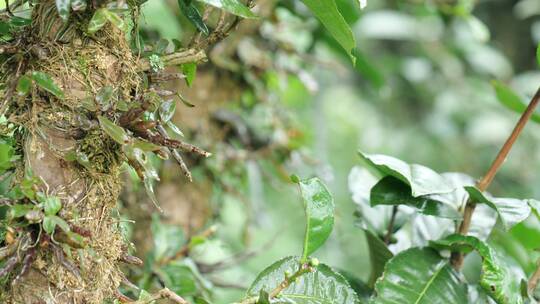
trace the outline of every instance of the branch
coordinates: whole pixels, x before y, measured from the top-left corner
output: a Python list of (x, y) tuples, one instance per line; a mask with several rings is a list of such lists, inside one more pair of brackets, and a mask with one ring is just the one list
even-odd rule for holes
[[(531, 100), (525, 111), (522, 115), (508, 138), (500, 150), (487, 172), (481, 180), (477, 182), (476, 187), (483, 192), (488, 188), (496, 174), (504, 162), (515, 142), (521, 133), (530, 118), (534, 112), (540, 100), (540, 87)], [(472, 216), (477, 203), (469, 199), (466, 204), (462, 221), (457, 231), (459, 234), (466, 235), (470, 228)], [(462, 253), (452, 252), (451, 261), (455, 269), (459, 270), (462, 266), (464, 257)]]
[(387, 232), (384, 238), (384, 243), (387, 245), (389, 245), (393, 232), (392, 232), (394, 228), (393, 228), (395, 220), (398, 210), (398, 206), (396, 205), (394, 206), (393, 207), (391, 217), (387, 228)]
[[(206, 60), (207, 57), (205, 52), (203, 50), (189, 49), (190, 50), (181, 51), (161, 56), (161, 60), (162, 60), (165, 66), (170, 66), (188, 63), (197, 63)], [(151, 69), (150, 61), (146, 57), (140, 60), (138, 68), (139, 71), (147, 71)]]
[[(286, 273), (284, 280), (276, 287), (269, 293), (268, 299), (272, 299), (276, 297), (292, 283), (296, 281), (298, 278), (307, 273), (315, 271), (317, 264), (318, 266), (318, 261), (312, 261), (300, 265), (299, 269), (293, 274), (289, 276)], [(259, 300), (259, 295), (254, 297), (246, 298), (241, 302), (237, 304), (256, 304)]]
[(161, 299), (168, 299), (177, 304), (189, 304), (189, 302), (188, 302), (178, 295), (172, 291), (167, 288), (165, 288), (147, 298), (148, 299), (143, 300), (139, 300), (131, 303), (134, 304), (149, 304)]
[(539, 259), (536, 264), (537, 264), (537, 268), (536, 269), (529, 279), (528, 281), (527, 288), (529, 294), (533, 293), (537, 286), (539, 281), (540, 281), (540, 259)]

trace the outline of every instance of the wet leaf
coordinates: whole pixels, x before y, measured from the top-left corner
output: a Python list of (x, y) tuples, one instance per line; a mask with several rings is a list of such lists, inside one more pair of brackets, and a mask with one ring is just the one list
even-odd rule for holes
[(196, 75), (197, 68), (197, 64), (195, 63), (187, 63), (182, 65), (182, 71), (183, 73), (186, 77), (185, 81), (188, 86), (191, 87)]
[(209, 35), (209, 30), (205, 23), (204, 22), (200, 13), (196, 6), (195, 6), (193, 2), (185, 0), (178, 0), (178, 2), (180, 9), (184, 14), (189, 21), (201, 32), (205, 35)]
[(118, 143), (120, 144), (124, 144), (128, 143), (130, 138), (129, 137), (126, 132), (122, 127), (118, 126), (111, 121), (107, 118), (103, 116), (98, 116), (98, 119), (100, 123), (101, 128), (114, 140)]
[(42, 72), (34, 71), (31, 76), (35, 83), (40, 87), (52, 94), (60, 99), (64, 99), (64, 94), (62, 90), (57, 86), (51, 77), (47, 74)]
[(71, 6), (71, 0), (55, 0), (56, 2), (56, 4), (57, 10), (61, 18), (66, 22), (69, 17)]
[(393, 157), (379, 154), (366, 154), (359, 152), (360, 155), (368, 166), (378, 172), (383, 176), (389, 175), (401, 180), (410, 186), (412, 196), (416, 197), (431, 194), (442, 194), (451, 192), (456, 189), (451, 185), (440, 175), (431, 169), (421, 165), (413, 164), (409, 164)]
[(59, 198), (55, 196), (48, 196), (50, 197), (46, 197), (44, 201), (43, 200), (45, 214), (48, 216), (57, 214), (60, 210), (63, 207)]
[(32, 85), (32, 81), (31, 78), (25, 75), (24, 75), (20, 77), (16, 88), (17, 91), (20, 96), (24, 96), (28, 94), (30, 91)]
[(175, 113), (176, 107), (176, 102), (173, 99), (162, 102), (159, 109), (159, 114), (161, 122), (165, 124), (165, 123), (169, 122)]
[(339, 11), (337, 6), (334, 0), (301, 0), (313, 13), (320, 21), (332, 36), (346, 51), (354, 63), (355, 60), (352, 52), (356, 45), (355, 39), (351, 29)]
[(482, 258), (482, 271), (480, 277), (480, 284), (484, 291), (499, 304), (518, 304), (523, 303), (520, 291), (520, 280), (511, 274), (509, 267), (500, 260), (493, 249), (486, 243), (472, 236), (466, 236), (455, 234), (449, 236), (444, 239), (436, 241), (430, 243), (432, 247), (441, 250), (448, 250), (464, 252), (468, 252), (475, 250)]
[[(293, 282), (280, 293), (279, 303), (294, 303), (298, 304), (317, 303), (356, 304), (360, 303), (359, 298), (343, 276), (324, 264), (319, 264), (314, 272), (307, 273), (299, 277), (297, 281)], [(300, 257), (288, 257), (274, 263), (260, 273), (247, 291), (247, 295), (251, 297), (260, 295), (261, 289), (269, 293), (284, 280), (285, 272), (293, 273), (297, 271), (300, 264)]]
[(467, 303), (467, 292), (466, 285), (460, 281), (458, 275), (449, 264), (448, 260), (443, 258), (435, 251), (429, 248), (412, 248), (398, 254), (387, 263), (383, 274), (377, 281), (375, 285), (375, 291), (376, 295), (370, 303), (375, 304), (404, 303), (431, 304), (462, 303)]
[(213, 6), (226, 11), (230, 13), (241, 17), (248, 18), (256, 18), (257, 16), (247, 7), (242, 3), (238, 0), (197, 0), (199, 1)]
[(479, 203), (484, 203), (496, 211), (503, 226), (507, 231), (515, 225), (525, 220), (530, 215), (531, 211), (530, 202), (535, 200), (523, 200), (512, 198), (497, 198), (493, 197), (487, 193), (483, 193), (475, 187), (471, 186), (464, 187), (469, 194), (472, 200)]
[[(495, 90), (497, 99), (498, 101), (509, 109), (521, 114), (526, 110), (527, 104), (523, 101), (521, 97), (515, 93), (512, 89), (500, 82), (493, 79), (492, 84)], [(531, 120), (535, 122), (540, 123), (540, 114), (536, 113), (532, 113)]]
[(306, 228), (302, 260), (305, 261), (307, 257), (317, 250), (321, 246), (322, 246), (332, 231), (334, 222), (334, 201), (332, 196), (320, 179), (316, 178), (311, 178), (306, 180), (303, 180), (298, 183), (304, 203), (304, 207), (306, 215)]
[(454, 219), (461, 219), (461, 214), (456, 207), (434, 199), (430, 196), (421, 196), (415, 197), (411, 195), (411, 187), (401, 180), (393, 176), (386, 176), (377, 183), (371, 190), (370, 200), (371, 206), (382, 205), (406, 205), (416, 208), (421, 213), (428, 215)]

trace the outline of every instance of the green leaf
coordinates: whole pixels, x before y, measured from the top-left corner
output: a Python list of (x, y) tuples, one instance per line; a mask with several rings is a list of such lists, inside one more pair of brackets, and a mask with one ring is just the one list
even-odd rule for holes
[(116, 13), (111, 11), (107, 11), (105, 15), (108, 21), (119, 29), (123, 31), (124, 30), (126, 25), (123, 19)]
[(174, 133), (182, 137), (184, 136), (184, 134), (172, 121), (168, 121), (166, 124)]
[(192, 268), (187, 265), (182, 261), (174, 261), (161, 268), (158, 274), (166, 286), (170, 286), (171, 290), (176, 293), (183, 296), (191, 296), (197, 294), (198, 290), (197, 279), (196, 274), (192, 270)]
[(176, 108), (176, 104), (175, 100), (174, 101), (173, 99), (162, 102), (159, 109), (159, 114), (161, 122), (165, 124), (165, 123), (169, 122), (175, 113)]
[(537, 48), (536, 53), (537, 64), (540, 66), (540, 43), (539, 43)]
[(507, 230), (526, 219), (530, 215), (531, 211), (530, 204), (536, 204), (531, 200), (523, 200), (512, 198), (497, 198), (493, 197), (487, 193), (483, 193), (478, 189), (472, 186), (466, 186), (465, 189), (469, 194), (472, 200), (479, 203), (484, 203), (496, 211), (503, 226)]
[(472, 236), (466, 236), (456, 234), (448, 236), (444, 239), (429, 243), (433, 248), (440, 249), (467, 252), (475, 249), (482, 258), (482, 271), (480, 277), (480, 284), (487, 294), (500, 304), (515, 304), (524, 303), (520, 291), (520, 280), (511, 274), (511, 270), (497, 257), (495, 251), (486, 243)]
[(35, 83), (40, 87), (52, 94), (60, 99), (64, 99), (64, 94), (62, 90), (56, 85), (51, 77), (47, 74), (42, 72), (34, 71), (31, 76)]
[(303, 261), (323, 244), (329, 236), (333, 228), (334, 220), (334, 204), (333, 197), (324, 184), (317, 178), (310, 178), (312, 179), (303, 180), (298, 183), (303, 198), (306, 217), (306, 230), (304, 242), (304, 246), (302, 259)]
[(111, 100), (113, 95), (114, 90), (113, 87), (109, 86), (105, 86), (100, 89), (97, 94), (95, 99), (98, 104), (99, 104), (102, 111), (105, 111), (109, 109), (111, 104)]
[(257, 16), (247, 7), (242, 3), (238, 0), (197, 0), (199, 1), (215, 7), (226, 11), (230, 13), (241, 17), (248, 18), (256, 18)]
[(185, 63), (187, 64), (182, 64), (182, 71), (183, 73), (186, 77), (186, 84), (189, 86), (187, 87), (191, 87), (195, 78), (197, 69), (197, 64), (195, 63)]
[(460, 212), (452, 206), (434, 199), (430, 196), (423, 196), (415, 197), (411, 195), (411, 187), (401, 180), (393, 176), (386, 176), (377, 183), (371, 190), (370, 200), (371, 206), (382, 205), (406, 205), (416, 208), (421, 213), (441, 217), (455, 219), (459, 219), (462, 217)]
[(66, 22), (69, 17), (71, 6), (71, 0), (55, 0), (56, 2), (56, 4), (57, 10), (61, 18)]
[(28, 18), (25, 18), (17, 16), (12, 16), (10, 19), (10, 25), (14, 27), (23, 27), (29, 25), (30, 25), (32, 20)]
[[(511, 110), (521, 114), (526, 110), (527, 104), (523, 102), (522, 98), (516, 94), (513, 90), (499, 81), (493, 80), (492, 83), (496, 93), (497, 100), (502, 104)], [(530, 120), (540, 123), (540, 114), (536, 113), (533, 113)]]
[(3, 173), (4, 171), (13, 167), (13, 161), (16, 159), (14, 155), (15, 151), (13, 147), (10, 143), (6, 142), (4, 142), (0, 140), (0, 173)]
[(209, 30), (205, 23), (204, 22), (200, 13), (196, 6), (195, 6), (193, 2), (184, 0), (178, 0), (178, 4), (181, 10), (189, 21), (201, 32), (205, 35), (209, 35)]
[(152, 219), (151, 228), (154, 244), (153, 250), (155, 259), (158, 261), (166, 257), (170, 257), (174, 255), (182, 246), (185, 242), (183, 231), (180, 227), (166, 224), (161, 222), (157, 214), (153, 214)]
[(376, 297), (369, 303), (376, 304), (411, 303), (424, 304), (467, 303), (467, 294), (466, 285), (460, 282), (458, 275), (449, 264), (447, 260), (443, 258), (435, 251), (429, 248), (412, 248), (398, 254), (387, 263), (383, 274), (375, 284), (375, 289)]
[(87, 4), (86, 0), (72, 0), (71, 3), (71, 7), (73, 11), (82, 11), (86, 10), (87, 6)]
[(18, 93), (20, 96), (24, 96), (28, 94), (29, 93), (31, 88), (32, 82), (31, 78), (25, 75), (24, 75), (19, 78), (18, 83), (16, 89)]
[[(358, 297), (347, 281), (343, 276), (324, 264), (319, 264), (314, 272), (307, 273), (299, 277), (297, 281), (293, 282), (279, 294), (279, 303), (305, 304), (314, 303), (360, 304)], [(264, 270), (260, 273), (247, 291), (247, 296), (251, 297), (258, 296), (262, 290), (269, 292), (279, 285), (284, 280), (285, 272), (293, 273), (298, 270), (300, 259), (299, 257), (287, 257), (276, 262)]]
[(57, 214), (60, 210), (62, 206), (61, 202), (59, 198), (55, 196), (48, 196), (50, 197), (46, 197), (43, 203), (44, 203), (44, 210), (46, 215), (48, 216)]
[(50, 216), (45, 216), (42, 223), (44, 231), (51, 235), (53, 234), (56, 227), (57, 226), (59, 226), (63, 231), (67, 232), (71, 231), (70, 230), (68, 223), (61, 218), (55, 215), (48, 215)]
[(392, 252), (388, 248), (384, 242), (377, 236), (372, 232), (366, 229), (364, 230), (367, 242), (370, 258), (371, 271), (370, 278), (368, 284), (371, 287), (373, 287), (377, 279), (383, 274), (384, 268), (386, 264), (393, 256)]
[(431, 169), (422, 165), (412, 164), (408, 164), (396, 158), (384, 155), (376, 154), (366, 154), (359, 152), (360, 155), (367, 165), (378, 172), (383, 176), (389, 175), (398, 178), (410, 186), (412, 196), (417, 197), (430, 194), (440, 194), (449, 193), (456, 189), (452, 186), (443, 177)]
[(107, 23), (108, 19), (108, 10), (105, 8), (101, 8), (97, 10), (96, 10), (93, 16), (88, 25), (87, 31), (90, 35), (95, 33), (103, 27)]
[(353, 62), (354, 64), (355, 60), (353, 54), (353, 50), (356, 46), (355, 38), (351, 29), (339, 11), (337, 6), (334, 0), (301, 0), (313, 13), (330, 33), (335, 40), (345, 49)]
[(100, 123), (101, 128), (114, 140), (118, 143), (121, 144), (125, 144), (129, 142), (129, 137), (126, 132), (122, 127), (118, 126), (111, 121), (107, 118), (103, 116), (98, 116), (98, 119)]
[(36, 206), (29, 204), (15, 204), (12, 206), (10, 206), (9, 212), (9, 216), (12, 218), (16, 218), (25, 216), (28, 212), (32, 210)]

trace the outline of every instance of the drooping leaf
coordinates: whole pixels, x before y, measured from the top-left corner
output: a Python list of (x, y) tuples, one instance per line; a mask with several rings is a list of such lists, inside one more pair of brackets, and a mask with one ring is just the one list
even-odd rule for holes
[(482, 271), (480, 277), (480, 284), (484, 291), (499, 304), (517, 304), (524, 303), (520, 291), (520, 280), (511, 274), (510, 269), (497, 256), (494, 250), (486, 243), (472, 236), (465, 236), (457, 234), (453, 234), (441, 240), (431, 242), (431, 246), (437, 249), (452, 250), (454, 251), (467, 252), (474, 250), (482, 257)]
[(71, 231), (67, 222), (61, 218), (55, 215), (50, 215), (44, 217), (42, 225), (43, 225), (43, 229), (49, 234), (53, 234), (56, 227), (56, 226), (60, 227), (63, 231), (67, 232)]
[(197, 68), (197, 64), (195, 63), (187, 63), (182, 65), (182, 71), (183, 73), (186, 77), (186, 84), (190, 87), (191, 87), (196, 75)]
[(483, 193), (475, 187), (471, 186), (464, 187), (474, 202), (484, 203), (496, 211), (503, 226), (507, 230), (526, 219), (530, 215), (531, 211), (530, 202), (535, 200), (523, 200), (512, 198), (497, 198), (493, 197), (487, 193)]
[[(327, 266), (323, 264), (319, 264), (314, 272), (307, 273), (299, 277), (297, 281), (293, 282), (280, 293), (279, 301), (270, 303), (286, 303), (297, 304), (320, 303), (351, 304), (360, 304), (359, 299), (344, 277)], [(297, 271), (300, 263), (300, 257), (287, 257), (276, 262), (264, 270), (260, 273), (247, 291), (247, 297), (259, 296), (261, 289), (269, 293), (283, 281), (285, 276), (285, 272), (293, 273)]]
[(66, 22), (69, 17), (71, 6), (71, 0), (55, 0), (56, 2), (56, 4), (57, 10), (61, 18)]
[(339, 11), (337, 6), (334, 0), (301, 0), (313, 13), (330, 33), (335, 40), (345, 49), (354, 63), (355, 60), (353, 54), (353, 50), (356, 46), (355, 38), (351, 29)]
[(31, 78), (25, 75), (24, 75), (19, 78), (18, 83), (16, 89), (18, 93), (20, 96), (24, 96), (28, 94), (31, 88), (32, 82)]
[(303, 260), (304, 260), (321, 246), (329, 236), (333, 228), (334, 220), (334, 202), (331, 194), (319, 178), (311, 178), (309, 179), (300, 181), (298, 184), (300, 188), (304, 203), (304, 207), (306, 215), (306, 229), (303, 252)]
[(424, 195), (449, 193), (453, 191), (455, 188), (449, 184), (443, 177), (431, 169), (422, 165), (412, 164), (408, 164), (396, 158), (384, 155), (376, 154), (366, 154), (359, 152), (360, 156), (363, 158), (367, 165), (379, 172), (382, 176), (390, 175), (399, 179), (408, 184), (411, 188), (411, 192), (412, 196), (416, 197)]
[(64, 98), (64, 94), (62, 90), (57, 86), (51, 77), (47, 74), (42, 72), (37, 71), (33, 71), (31, 75), (32, 78), (37, 85), (47, 91), (59, 98), (62, 99)]
[(125, 27), (126, 25), (124, 21), (121, 16), (116, 13), (112, 11), (107, 11), (106, 15), (105, 15), (108, 21), (116, 27), (121, 30), (125, 30)]
[(59, 198), (55, 196), (50, 196), (46, 197), (44, 201), (43, 200), (45, 214), (48, 216), (57, 214), (60, 210), (62, 206), (61, 202)]
[(241, 2), (238, 0), (198, 0), (207, 4), (224, 10), (230, 13), (241, 17), (248, 18), (256, 18), (256, 15), (247, 7)]
[(370, 202), (372, 206), (381, 205), (406, 205), (416, 208), (421, 213), (428, 215), (432, 215), (440, 217), (455, 219), (460, 219), (461, 215), (456, 208), (443, 202), (433, 199), (429, 196), (421, 196), (415, 197), (411, 195), (411, 187), (401, 180), (393, 176), (386, 176), (377, 183), (371, 190)]
[(101, 128), (114, 140), (118, 143), (121, 144), (125, 144), (129, 142), (129, 137), (125, 130), (121, 127), (116, 125), (112, 121), (107, 118), (103, 116), (98, 116), (98, 119), (100, 123)]
[(176, 104), (175, 100), (174, 101), (173, 99), (162, 102), (159, 109), (159, 114), (161, 122), (165, 124), (170, 121), (173, 116), (175, 113), (176, 108)]
[(366, 229), (364, 231), (367, 241), (370, 258), (371, 271), (370, 278), (368, 284), (371, 287), (373, 287), (377, 279), (383, 274), (384, 268), (386, 264), (393, 256), (392, 252), (388, 248), (384, 242), (372, 232)]
[(209, 30), (205, 23), (204, 22), (200, 13), (196, 6), (195, 6), (193, 2), (184, 0), (178, 0), (178, 2), (180, 9), (184, 14), (189, 21), (201, 32), (205, 35), (209, 35)]
[(93, 16), (88, 25), (87, 31), (90, 35), (95, 33), (103, 27), (107, 23), (108, 19), (107, 15), (108, 11), (106, 8), (101, 8), (97, 10), (96, 10)]
[[(502, 83), (498, 81), (494, 80), (492, 84), (495, 90), (498, 101), (509, 109), (521, 114), (526, 110), (527, 104), (523, 101), (521, 97), (515, 93), (512, 89)], [(540, 114), (536, 113), (533, 113), (530, 120), (540, 123)]]
[(448, 260), (443, 258), (435, 251), (429, 248), (412, 248), (398, 254), (387, 263), (383, 274), (375, 284), (375, 291), (376, 295), (370, 303), (375, 304), (382, 304), (405, 303), (428, 304), (467, 303), (467, 294), (466, 285), (460, 281), (458, 275), (449, 264)]

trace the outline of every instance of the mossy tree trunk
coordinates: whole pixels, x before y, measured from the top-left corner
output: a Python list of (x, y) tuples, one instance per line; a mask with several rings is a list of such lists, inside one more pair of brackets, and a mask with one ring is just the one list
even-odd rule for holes
[[(15, 42), (3, 48), (13, 53), (6, 59), (2, 77), (6, 85), (2, 110), (10, 122), (22, 127), (16, 138), (22, 161), (18, 162), (12, 184), (19, 184), (30, 175), (40, 180), (33, 190), (60, 198), (62, 207), (57, 216), (69, 224), (70, 230), (84, 237), (84, 246), (71, 246), (58, 240), (63, 234), (57, 226), (56, 233), (48, 234), (41, 230), (41, 226), (31, 225), (25, 228), (12, 229), (14, 240), (10, 246), (26, 237), (27, 242), (20, 242), (10, 261), (17, 262), (0, 294), (1, 303), (99, 303), (120, 297), (117, 290), (123, 278), (119, 263), (127, 260), (127, 241), (122, 239), (117, 219), (113, 214), (121, 188), (121, 164), (130, 160), (123, 145), (114, 140), (98, 122), (98, 118), (105, 117), (128, 130), (132, 141), (138, 136), (155, 146), (177, 146), (181, 144), (156, 133), (154, 122), (144, 126), (141, 116), (148, 106), (147, 93), (154, 89), (148, 85), (150, 63), (132, 54), (124, 31), (109, 23), (94, 34), (88, 34), (88, 25), (95, 11), (107, 4), (94, 2), (83, 12), (73, 12), (67, 22), (60, 18), (55, 2), (46, 0), (36, 4), (32, 11), (32, 23), (16, 36)], [(62, 92), (43, 86), (33, 85), (28, 94), (20, 94), (16, 88), (22, 77), (31, 77), (35, 72), (47, 74)], [(200, 60), (205, 53), (191, 51), (180, 52), (169, 57), (173, 64)], [(99, 104), (103, 88), (111, 88), (115, 98), (106, 104)], [(72, 154), (84, 156), (84, 160), (68, 161)], [(120, 111), (120, 102), (130, 110)], [(196, 149), (183, 143), (183, 148)], [(95, 106), (88, 106), (90, 100)]]

